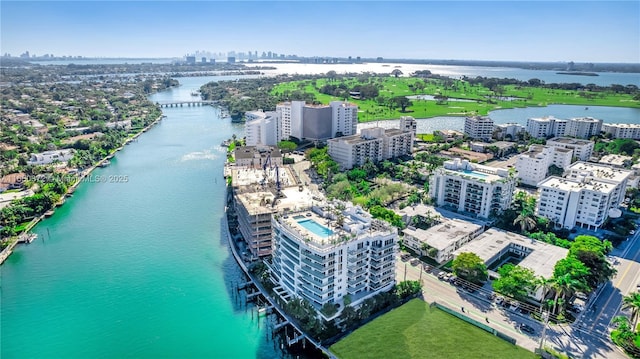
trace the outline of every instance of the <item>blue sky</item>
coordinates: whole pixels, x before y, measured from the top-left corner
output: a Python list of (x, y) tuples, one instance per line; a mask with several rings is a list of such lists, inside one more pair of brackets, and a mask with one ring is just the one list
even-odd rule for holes
[(108, 57), (178, 57), (200, 50), (216, 52), (237, 51), (267, 51), (304, 56), (349, 56), (397, 58), (506, 60), (526, 61), (640, 62), (640, 1), (413, 1), (403, 2), (369, 1), (340, 2), (324, 1), (242, 1), (238, 2), (206, 1), (177, 2), (171, 1), (42, 1), (13, 1), (1, 0), (0, 5), (0, 52), (16, 56), (27, 50), (32, 54), (74, 55)]

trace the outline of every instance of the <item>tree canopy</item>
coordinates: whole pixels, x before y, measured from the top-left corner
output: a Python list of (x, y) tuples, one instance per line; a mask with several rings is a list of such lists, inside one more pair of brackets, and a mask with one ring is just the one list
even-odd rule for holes
[(488, 273), (487, 268), (484, 262), (477, 254), (469, 252), (465, 252), (460, 254), (454, 259), (452, 267), (455, 274), (462, 278), (477, 284), (484, 282), (487, 278)]

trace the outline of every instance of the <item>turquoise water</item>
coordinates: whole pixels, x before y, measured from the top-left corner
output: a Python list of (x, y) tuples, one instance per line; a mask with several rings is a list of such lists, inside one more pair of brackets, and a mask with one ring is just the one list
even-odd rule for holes
[(489, 175), (485, 174), (479, 172), (467, 170), (464, 171), (464, 173), (471, 176), (483, 179), (487, 178), (488, 176)]
[[(262, 319), (260, 326), (230, 288), (241, 280), (241, 273), (219, 231), (224, 208), (225, 188), (222, 173), (226, 150), (219, 145), (233, 134), (242, 135), (242, 128), (218, 117), (219, 112), (211, 106), (165, 109), (167, 118), (119, 152), (108, 167), (96, 170), (95, 174), (110, 176), (127, 175), (127, 183), (83, 183), (71, 198), (50, 218), (35, 227), (40, 239), (29, 245), (20, 245), (1, 268), (0, 358), (271, 358), (284, 356), (275, 347)], [(154, 96), (153, 100), (179, 100), (203, 83), (204, 79), (190, 78), (183, 87)]]
[(319, 236), (323, 238), (325, 238), (331, 236), (334, 232), (328, 228), (319, 224), (315, 221), (311, 219), (304, 219), (306, 220), (302, 220), (298, 221), (299, 224), (306, 229)]

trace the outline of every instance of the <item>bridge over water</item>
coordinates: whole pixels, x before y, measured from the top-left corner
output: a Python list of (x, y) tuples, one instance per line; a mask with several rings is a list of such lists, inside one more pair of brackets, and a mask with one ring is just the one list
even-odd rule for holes
[(162, 108), (176, 107), (180, 107), (189, 106), (187, 107), (195, 106), (216, 105), (217, 103), (216, 101), (206, 100), (189, 100), (188, 101), (184, 101), (162, 102), (156, 102), (156, 104)]

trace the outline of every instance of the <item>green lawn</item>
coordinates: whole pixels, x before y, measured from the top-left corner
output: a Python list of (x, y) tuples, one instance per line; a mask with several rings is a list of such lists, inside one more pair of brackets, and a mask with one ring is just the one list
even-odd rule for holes
[[(477, 114), (486, 115), (490, 110), (524, 107), (546, 106), (552, 104), (560, 104), (594, 106), (611, 106), (640, 108), (640, 101), (633, 100), (631, 95), (621, 94), (610, 92), (598, 92), (591, 94), (581, 91), (575, 91), (530, 87), (523, 87), (508, 85), (504, 87), (504, 91), (501, 96), (519, 98), (512, 101), (506, 101), (493, 97), (494, 103), (487, 103), (487, 96), (493, 95), (492, 91), (479, 85), (472, 85), (466, 81), (454, 80), (447, 82), (437, 79), (429, 79), (425, 82), (421, 79), (406, 77), (372, 77), (365, 80), (361, 80), (354, 78), (347, 78), (331, 82), (327, 79), (307, 80), (288, 82), (276, 85), (271, 92), (275, 94), (281, 94), (298, 90), (314, 94), (316, 101), (326, 104), (332, 101), (345, 99), (319, 93), (318, 89), (327, 84), (343, 84), (350, 88), (357, 84), (376, 84), (379, 88), (379, 96), (389, 98), (396, 96), (407, 96), (423, 94), (435, 95), (439, 94), (451, 98), (474, 100), (474, 102), (458, 102), (450, 100), (440, 103), (433, 100), (412, 100), (413, 105), (408, 107), (406, 113), (402, 113), (399, 109), (392, 109), (380, 104), (374, 99), (360, 100), (348, 99), (359, 107), (359, 122), (364, 122), (387, 119), (396, 119), (404, 115), (410, 115), (417, 118), (428, 118), (438, 116), (465, 116)], [(419, 82), (424, 83), (424, 89), (418, 89), (413, 85)]]
[(380, 359), (395, 358), (482, 358), (501, 359), (538, 358), (535, 354), (505, 341), (436, 308), (430, 309), (428, 304), (419, 299), (414, 299), (406, 304), (380, 317), (360, 328), (336, 344), (329, 348), (340, 359), (382, 358)]

